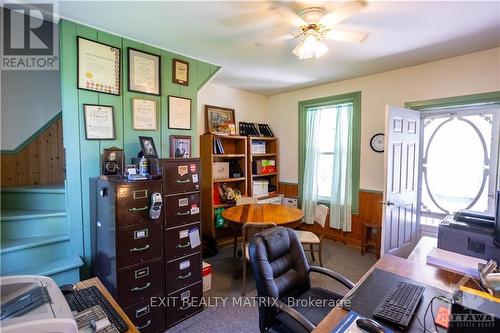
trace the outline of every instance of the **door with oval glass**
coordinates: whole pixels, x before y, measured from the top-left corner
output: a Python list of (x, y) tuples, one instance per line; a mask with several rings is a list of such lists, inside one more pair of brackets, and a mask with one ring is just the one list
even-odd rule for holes
[(485, 106), (435, 111), (422, 111), (422, 142), (420, 210), (420, 217), (422, 232), (430, 234), (435, 233), (440, 220), (446, 216), (462, 209), (466, 209), (493, 214), (494, 204), (494, 195), (497, 184), (499, 128), (499, 106)]

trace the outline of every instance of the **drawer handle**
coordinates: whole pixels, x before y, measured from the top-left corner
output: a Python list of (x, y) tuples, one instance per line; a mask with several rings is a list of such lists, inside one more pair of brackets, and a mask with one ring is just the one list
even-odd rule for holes
[(183, 216), (190, 215), (190, 210), (189, 210), (185, 212), (178, 212), (174, 215), (179, 216)]
[(182, 306), (178, 309), (183, 311), (188, 309), (191, 307), (189, 306)]
[(135, 208), (131, 208), (127, 209), (131, 212), (138, 211), (143, 211), (148, 209), (149, 207), (147, 204), (146, 206), (139, 208), (133, 207)]
[(176, 183), (181, 184), (190, 183), (190, 179), (185, 179), (187, 180), (176, 180)]
[(148, 244), (143, 247), (139, 248), (134, 248), (130, 249), (130, 252), (137, 252), (146, 250), (150, 248), (150, 245)]
[(185, 243), (187, 244), (181, 245), (177, 245), (176, 248), (185, 248), (190, 246), (192, 244), (189, 242)]
[(146, 322), (147, 323), (141, 326), (137, 326), (135, 327), (139, 330), (141, 330), (149, 326), (150, 326), (151, 322), (151, 320), (149, 320)]
[(185, 279), (191, 277), (192, 273), (190, 272), (188, 273), (187, 274), (178, 276), (177, 279)]
[(146, 289), (150, 287), (151, 285), (151, 283), (150, 282), (146, 283), (143, 287), (135, 287), (130, 290), (132, 291), (138, 291)]

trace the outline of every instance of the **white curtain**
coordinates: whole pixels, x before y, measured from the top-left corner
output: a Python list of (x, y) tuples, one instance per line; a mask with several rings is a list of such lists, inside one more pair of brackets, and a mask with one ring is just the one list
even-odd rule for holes
[(337, 114), (336, 119), (335, 143), (333, 160), (332, 181), (332, 189), (330, 207), (330, 226), (347, 232), (351, 232), (351, 217), (352, 195), (352, 144), (353, 106), (350, 102), (349, 104), (336, 105)]
[(303, 179), (302, 200), (302, 207), (306, 223), (314, 223), (315, 208), (318, 200), (318, 191), (317, 176), (320, 153), (319, 145), (321, 144), (318, 133), (320, 127), (320, 123), (327, 118), (331, 119), (333, 117), (325, 117), (325, 111), (329, 113), (334, 112), (335, 126), (335, 133), (331, 139), (334, 143), (332, 177), (332, 182), (330, 200), (330, 226), (347, 232), (351, 231), (352, 174), (352, 129), (353, 107), (352, 103), (348, 103), (319, 108), (309, 109), (306, 111), (305, 162)]
[(305, 153), (305, 160), (303, 180), (302, 199), (302, 209), (304, 213), (304, 219), (306, 223), (313, 224), (314, 220), (315, 210), (318, 190), (315, 173), (316, 173), (319, 157), (318, 141), (319, 136), (315, 135), (319, 127), (320, 116), (320, 112), (317, 112), (317, 109), (307, 110), (306, 120)]

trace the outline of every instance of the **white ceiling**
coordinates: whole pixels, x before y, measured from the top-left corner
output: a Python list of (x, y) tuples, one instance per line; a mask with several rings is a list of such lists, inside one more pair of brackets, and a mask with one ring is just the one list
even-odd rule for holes
[[(290, 40), (272, 44), (261, 44), (269, 36), (277, 36), (296, 31), (293, 26), (285, 22), (277, 11), (270, 9), (277, 1), (220, 1), (118, 2), (60, 1), (59, 12), (62, 17), (93, 26), (98, 28), (222, 66), (222, 70), (213, 82), (226, 86), (269, 95), (327, 82), (340, 80), (390, 70), (500, 46), (500, 1), (447, 1), (369, 1), (366, 7), (347, 20), (336, 26), (340, 29), (369, 32), (368, 38), (361, 44), (326, 41), (330, 51), (320, 59), (299, 60), (291, 53), (298, 40)], [(290, 5), (295, 9), (319, 2), (317, 1), (304, 1)], [(336, 8), (341, 2), (320, 2), (329, 9)], [(250, 20), (257, 15), (263, 19), (258, 21)]]

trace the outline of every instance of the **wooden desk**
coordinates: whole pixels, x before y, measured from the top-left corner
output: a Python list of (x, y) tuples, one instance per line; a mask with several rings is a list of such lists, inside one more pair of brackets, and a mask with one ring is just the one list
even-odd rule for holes
[[(387, 271), (437, 288), (451, 293), (456, 285), (467, 284), (468, 278), (458, 274), (443, 270), (431, 265), (426, 265), (426, 257), (432, 248), (436, 246), (438, 240), (428, 237), (423, 237), (407, 259), (402, 258), (390, 255), (385, 255), (373, 265), (370, 269), (358, 282), (356, 286), (361, 284), (375, 268)], [(348, 311), (339, 308), (335, 308), (323, 319), (312, 333), (330, 333), (335, 326), (341, 321)], [(472, 283), (467, 285), (471, 287), (475, 284)]]
[(76, 289), (83, 289), (92, 286), (96, 286), (106, 299), (114, 308), (118, 314), (122, 317), (129, 327), (126, 333), (139, 333), (136, 327), (131, 321), (114, 299), (105, 287), (97, 277), (82, 281), (76, 284)]

